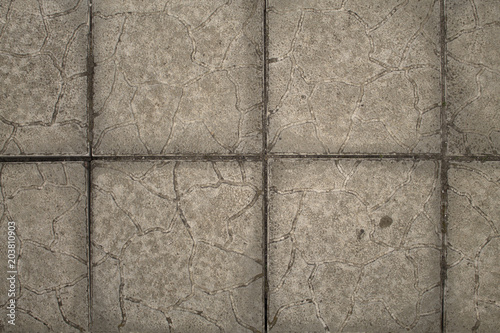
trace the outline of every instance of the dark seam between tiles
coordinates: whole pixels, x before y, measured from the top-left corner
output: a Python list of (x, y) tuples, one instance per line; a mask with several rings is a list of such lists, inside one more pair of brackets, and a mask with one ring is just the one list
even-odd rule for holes
[(479, 155), (469, 156), (465, 155), (463, 156), (456, 155), (450, 156), (446, 155), (448, 156), (444, 156), (444, 159), (450, 162), (474, 162), (472, 161), (478, 162), (482, 162), (491, 161), (496, 162), (500, 161), (500, 156), (488, 155), (483, 155), (477, 156)]
[(431, 160), (437, 160), (441, 159), (441, 154), (436, 153), (434, 154), (403, 154), (399, 153), (393, 154), (373, 154), (375, 153), (367, 154), (289, 154), (273, 153), (269, 153), (267, 158), (290, 159), (298, 158), (317, 159), (408, 159)]
[(441, 172), (440, 176), (441, 180), (441, 196), (440, 219), (441, 243), (440, 277), (440, 281), (441, 313), (441, 331), (446, 333), (446, 321), (445, 300), (447, 272), (447, 248), (448, 208), (448, 178), (449, 162), (443, 159), (440, 164)]
[(268, 134), (268, 107), (269, 71), (269, 61), (268, 63), (269, 53), (268, 49), (269, 41), (269, 32), (267, 12), (268, 5), (267, 0), (263, 0), (264, 5), (263, 8), (263, 107), (262, 122), (263, 138), (263, 159), (262, 163), (263, 171), (263, 233), (264, 271), (264, 288), (263, 292), (264, 298), (264, 319), (263, 324), (264, 332), (268, 332), (269, 302), (269, 287), (268, 264), (268, 243), (269, 205), (269, 199), (268, 195), (269, 191), (269, 185)]
[(262, 164), (263, 176), (262, 174), (263, 180), (262, 178), (263, 187), (262, 191), (263, 195), (263, 234), (262, 238), (263, 242), (263, 274), (264, 278), (263, 285), (263, 297), (264, 305), (263, 324), (264, 332), (268, 332), (269, 299), (268, 294), (269, 294), (268, 263), (268, 239), (269, 203), (269, 199), (268, 195), (269, 191), (268, 178), (268, 160), (266, 159)]
[(95, 66), (93, 50), (93, 13), (92, 0), (88, 0), (89, 16), (88, 50), (87, 63), (87, 105), (88, 119), (87, 138), (89, 153), (89, 161), (85, 163), (87, 174), (87, 235), (88, 285), (87, 289), (88, 313), (88, 331), (92, 333), (92, 327), (93, 323), (92, 316), (93, 290), (92, 254), (92, 199), (92, 170), (93, 166), (92, 162), (93, 156), (93, 138), (94, 116), (94, 68)]
[(87, 141), (89, 152), (89, 157), (92, 158), (93, 154), (93, 139), (94, 117), (94, 75), (94, 69), (95, 65), (93, 51), (93, 17), (92, 0), (88, 0), (89, 2), (89, 23), (88, 44), (87, 67), (87, 115), (88, 119), (87, 136)]
[(447, 272), (447, 231), (448, 223), (447, 219), (448, 211), (448, 178), (449, 160), (447, 157), (448, 143), (447, 145), (448, 135), (447, 110), (446, 103), (446, 67), (447, 63), (446, 54), (446, 25), (445, 0), (440, 0), (440, 51), (441, 69), (440, 78), (441, 100), (440, 112), (441, 124), (441, 155), (440, 172), (441, 190), (440, 219), (441, 241), (440, 276), (441, 319), (441, 332), (446, 332), (446, 317), (445, 300)]
[(65, 156), (41, 156), (23, 155), (18, 156), (0, 156), (0, 163), (19, 163), (42, 162), (87, 162), (91, 161), (91, 156), (75, 156), (71, 155)]
[(87, 233), (86, 237), (87, 243), (87, 269), (88, 279), (87, 290), (88, 312), (88, 331), (91, 332), (92, 318), (92, 290), (93, 285), (92, 270), (92, 241), (91, 237), (92, 233), (92, 210), (92, 170), (93, 166), (91, 162), (85, 162), (86, 173), (87, 199)]
[(267, 0), (263, 0), (263, 27), (262, 25), (263, 33), (263, 81), (262, 96), (263, 100), (262, 123), (262, 156), (263, 154), (262, 165), (263, 217), (263, 234), (262, 238), (263, 242), (263, 272), (264, 276), (263, 291), (264, 312), (263, 317), (263, 326), (264, 332), (268, 332), (269, 299), (268, 254), (268, 238), (269, 204), (268, 191), (269, 185), (268, 180), (269, 176), (268, 153), (268, 97), (269, 77), (268, 79), (269, 65), (268, 60), (269, 56), (268, 47), (269, 40), (267, 19), (267, 11), (268, 5)]
[(201, 154), (186, 154), (182, 155), (110, 155), (92, 156), (92, 160), (119, 161), (129, 161), (152, 160), (162, 160), (185, 161), (226, 161), (224, 160), (233, 161), (260, 161), (264, 158), (262, 154), (251, 154), (229, 155)]
[(267, 159), (339, 159), (367, 159), (408, 160), (431, 160), (438, 161), (445, 160), (451, 162), (473, 162), (471, 161), (482, 162), (491, 161), (496, 162), (500, 162), (500, 155), (454, 155), (444, 156), (441, 154), (366, 154), (289, 154), (267, 153), (265, 154), (216, 155), (208, 154), (159, 155), (104, 155), (98, 156), (94, 155), (90, 156), (62, 155), (28, 155), (6, 156), (0, 156), (0, 163), (41, 162), (79, 162), (102, 161), (157, 161), (204, 161), (208, 162), (217, 161), (251, 161), (256, 162), (263, 161)]

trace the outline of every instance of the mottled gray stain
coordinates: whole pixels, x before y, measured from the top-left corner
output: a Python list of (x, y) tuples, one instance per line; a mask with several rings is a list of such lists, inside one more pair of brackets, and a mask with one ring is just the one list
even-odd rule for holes
[(387, 216), (383, 216), (380, 220), (379, 227), (382, 228), (387, 228), (391, 226), (393, 222), (393, 219), (391, 217), (386, 215)]

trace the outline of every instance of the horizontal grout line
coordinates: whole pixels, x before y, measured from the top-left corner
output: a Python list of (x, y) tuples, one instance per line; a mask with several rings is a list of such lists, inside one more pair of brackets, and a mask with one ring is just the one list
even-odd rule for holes
[(443, 160), (460, 162), (475, 161), (481, 162), (490, 161), (500, 161), (500, 156), (488, 155), (460, 156), (458, 155), (444, 156), (440, 154), (342, 154), (286, 154), (270, 153), (265, 155), (250, 154), (242, 155), (210, 155), (204, 154), (194, 155), (124, 155), (76, 156), (72, 155), (64, 156), (37, 156), (33, 155), (11, 156), (0, 156), (0, 163), (39, 162), (53, 162), (78, 161), (82, 162), (99, 161), (154, 161), (158, 160), (191, 161), (261, 161), (269, 159), (397, 159), (436, 160)]
[(450, 156), (446, 156), (443, 158), (449, 161), (455, 161), (459, 162), (464, 161), (477, 161), (481, 162), (488, 161), (500, 161), (500, 154), (499, 156), (487, 155), (463, 156), (454, 155)]
[(197, 154), (192, 155), (188, 154), (186, 155), (119, 155), (115, 156), (113, 155), (109, 155), (93, 156), (91, 160), (108, 161), (130, 161), (153, 160), (176, 160), (199, 161), (212, 161), (224, 160), (246, 161), (244, 160), (253, 161), (260, 161), (263, 159), (263, 155), (254, 154), (242, 155), (219, 155)]
[(267, 155), (268, 159), (275, 158), (290, 159), (299, 158), (322, 159), (416, 159), (431, 160), (442, 159), (442, 154), (283, 154), (271, 153)]
[(0, 156), (0, 162), (53, 162), (76, 161), (87, 162), (91, 161), (91, 156), (76, 156), (72, 155), (64, 156), (51, 156), (29, 155), (22, 155), (20, 156)]

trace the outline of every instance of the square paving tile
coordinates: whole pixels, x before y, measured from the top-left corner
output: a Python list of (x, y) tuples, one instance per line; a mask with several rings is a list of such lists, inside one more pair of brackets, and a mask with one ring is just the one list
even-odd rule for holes
[(125, 163), (115, 162), (99, 162), (93, 171), (93, 228), (92, 232), (93, 286), (93, 332), (262, 332), (263, 304), (263, 291), (261, 164), (252, 162), (172, 162), (144, 162)]
[(87, 81), (88, 9), (87, 1), (65, 1), (5, 0), (0, 5), (0, 155), (84, 155), (88, 153), (87, 134)]
[(469, 163), (452, 163), (449, 172), (450, 189), (449, 194), (449, 220), (447, 248), (448, 276), (446, 284), (446, 302), (445, 307), (448, 332), (496, 332), (500, 326), (500, 294), (499, 290), (500, 280), (500, 209), (498, 205), (498, 199), (500, 195), (500, 162), (473, 162)]
[(354, 160), (273, 160), (270, 169), (269, 266), (269, 332), (322, 332), (328, 329), (332, 332), (397, 332), (401, 331), (424, 332), (439, 332), (441, 324), (440, 277), (440, 253), (441, 240), (439, 231), (440, 203), (439, 165), (435, 162)]
[(269, 144), (271, 153), (437, 153), (440, 149), (440, 106), (441, 102), (439, 40), (440, 29), (439, 2), (434, 0), (416, 1), (303, 1), (270, 0), (268, 10), (269, 40)]
[(448, 119), (450, 124), (449, 143), (449, 153), (456, 155), (500, 154), (500, 115), (499, 111), (500, 59), (500, 52), (498, 46), (500, 42), (500, 19), (498, 15), (500, 11), (500, 5), (498, 1), (485, 0), (465, 1), (447, 1), (447, 38), (448, 63), (447, 70), (447, 97)]
[[(88, 311), (87, 220), (86, 171), (82, 163), (5, 163), (0, 166), (0, 185), (2, 198), (0, 228), (4, 239), (1, 246), (2, 259), (6, 261), (2, 266), (0, 290), (0, 332), (78, 332), (87, 331), (88, 323)], [(12, 275), (7, 270), (7, 234), (12, 221), (15, 222), (17, 261), (13, 263), (16, 267), (16, 313), (15, 326), (7, 323), (7, 305), (12, 295), (6, 279)]]
[(95, 0), (93, 4), (94, 11), (93, 32), (94, 37), (95, 79), (94, 109), (95, 114), (94, 151), (98, 155), (129, 154), (187, 154), (191, 153), (222, 154), (259, 153), (262, 145), (261, 132), (262, 98), (262, 1), (257, 0), (217, 1), (169, 1), (157, 0), (146, 3), (132, 0), (122, 1)]

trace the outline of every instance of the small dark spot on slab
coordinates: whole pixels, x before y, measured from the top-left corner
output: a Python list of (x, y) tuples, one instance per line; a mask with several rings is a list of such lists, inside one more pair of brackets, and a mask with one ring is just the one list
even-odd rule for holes
[(361, 240), (361, 237), (362, 239), (365, 233), (364, 229), (360, 229), (358, 232), (357, 237), (358, 240)]
[(386, 228), (392, 225), (393, 221), (393, 219), (389, 216), (385, 215), (387, 216), (383, 216), (380, 220), (379, 227), (382, 228)]
[(278, 62), (278, 58), (270, 58), (268, 61), (268, 63), (271, 63)]

